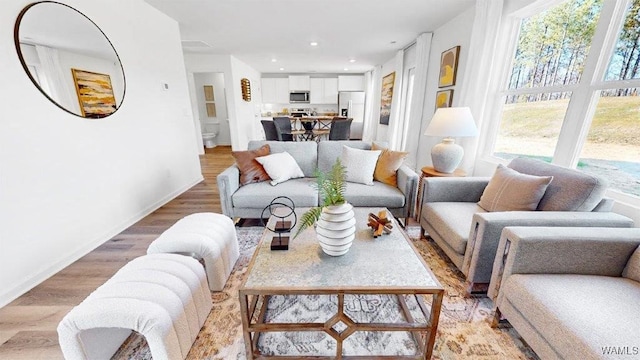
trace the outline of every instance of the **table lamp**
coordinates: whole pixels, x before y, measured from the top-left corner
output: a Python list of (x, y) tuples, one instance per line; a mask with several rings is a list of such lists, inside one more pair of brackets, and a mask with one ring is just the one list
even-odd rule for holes
[(463, 148), (455, 143), (454, 137), (463, 137), (478, 136), (478, 131), (469, 107), (450, 107), (446, 108), (438, 108), (432, 118), (424, 134), (426, 136), (444, 137), (443, 141), (432, 148), (431, 155), (434, 169), (439, 172), (444, 173), (453, 173), (461, 161), (464, 153)]

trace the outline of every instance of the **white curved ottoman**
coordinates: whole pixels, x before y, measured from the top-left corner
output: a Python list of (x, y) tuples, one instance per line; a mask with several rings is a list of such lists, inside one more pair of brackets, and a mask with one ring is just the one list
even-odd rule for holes
[(164, 232), (148, 246), (147, 254), (162, 253), (174, 253), (191, 256), (203, 260), (209, 284), (210, 291), (221, 291), (224, 287), (227, 280), (239, 256), (239, 250), (235, 227), (232, 220), (225, 215), (214, 213), (196, 213), (182, 218)]
[(176, 254), (156, 254), (143, 256), (133, 260), (122, 268), (110, 279), (92, 293), (81, 303), (70, 311), (62, 320), (57, 328), (61, 348), (66, 359), (110, 359), (133, 330), (145, 337), (153, 359), (185, 359), (200, 330), (212, 308), (212, 301), (208, 290), (204, 270), (197, 260)]

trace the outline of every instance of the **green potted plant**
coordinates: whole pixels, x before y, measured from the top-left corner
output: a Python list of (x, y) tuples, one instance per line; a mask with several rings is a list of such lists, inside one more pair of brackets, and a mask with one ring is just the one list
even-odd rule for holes
[(314, 207), (310, 209), (302, 215), (298, 229), (294, 237), (294, 239), (307, 228), (316, 225), (316, 235), (324, 252), (329, 255), (336, 256), (345, 254), (349, 249), (355, 236), (355, 222), (353, 206), (346, 201), (344, 194), (346, 187), (346, 172), (345, 168), (338, 158), (328, 174), (323, 173), (318, 170), (315, 171), (316, 181), (315, 185), (323, 202), (322, 206)]

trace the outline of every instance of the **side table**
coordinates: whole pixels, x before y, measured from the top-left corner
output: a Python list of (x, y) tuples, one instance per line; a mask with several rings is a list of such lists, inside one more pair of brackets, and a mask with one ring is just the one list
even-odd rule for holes
[(457, 169), (452, 173), (444, 173), (436, 171), (432, 166), (426, 166), (421, 169), (421, 175), (419, 180), (419, 184), (416, 205), (417, 206), (416, 219), (419, 223), (421, 214), (422, 206), (422, 199), (423, 179), (426, 177), (466, 177), (466, 172), (461, 169)]

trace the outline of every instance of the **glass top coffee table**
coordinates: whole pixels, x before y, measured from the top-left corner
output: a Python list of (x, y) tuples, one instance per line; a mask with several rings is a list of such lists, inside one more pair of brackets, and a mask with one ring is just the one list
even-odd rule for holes
[[(444, 290), (397, 222), (393, 220), (393, 232), (374, 239), (371, 228), (366, 226), (368, 213), (378, 214), (381, 208), (354, 208), (356, 220), (356, 238), (347, 254), (337, 257), (326, 255), (320, 248), (313, 228), (307, 229), (289, 243), (289, 251), (271, 251), (270, 243), (275, 234), (266, 229), (247, 270), (247, 276), (239, 291), (245, 345), (248, 359), (275, 357), (299, 358), (303, 357), (345, 359), (366, 356), (420, 359), (430, 359), (433, 348)], [(431, 305), (426, 305), (422, 295), (428, 295)], [(272, 228), (276, 219), (272, 217), (267, 225)], [(298, 218), (307, 209), (297, 209)]]

